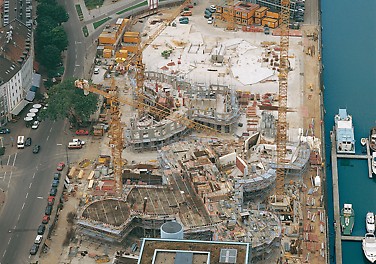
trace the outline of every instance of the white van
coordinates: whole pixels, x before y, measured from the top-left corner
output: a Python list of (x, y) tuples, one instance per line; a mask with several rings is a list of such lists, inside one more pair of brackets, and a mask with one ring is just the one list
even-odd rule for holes
[(17, 141), (17, 148), (19, 149), (23, 149), (25, 147), (24, 142), (24, 136), (18, 136)]

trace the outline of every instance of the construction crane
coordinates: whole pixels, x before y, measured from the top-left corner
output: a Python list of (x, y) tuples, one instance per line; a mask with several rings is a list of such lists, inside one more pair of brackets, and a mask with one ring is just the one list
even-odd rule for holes
[[(169, 19), (163, 21), (163, 24), (144, 42), (144, 44), (139, 43), (138, 46), (137, 52), (129, 59), (127, 64), (126, 69), (128, 69), (130, 65), (134, 64), (136, 68), (136, 94), (139, 94), (143, 92), (144, 78), (145, 64), (143, 63), (142, 56), (143, 51), (153, 42), (168, 25), (170, 25), (173, 20), (180, 14), (182, 10), (191, 0), (186, 0), (170, 17)], [(138, 110), (140, 115), (142, 113), (143, 109), (140, 103)], [(138, 97), (137, 100), (141, 100)]]
[[(174, 112), (170, 115), (166, 116), (166, 108), (162, 105), (157, 104), (157, 107), (151, 106), (146, 104), (141, 101), (134, 101), (123, 98), (119, 98), (118, 93), (118, 88), (115, 84), (115, 80), (112, 79), (111, 87), (108, 92), (99, 89), (94, 85), (89, 84), (88, 80), (76, 80), (74, 85), (78, 88), (84, 90), (84, 94), (94, 93), (102, 96), (107, 99), (110, 105), (111, 121), (111, 125), (109, 133), (110, 139), (110, 145), (112, 154), (114, 170), (114, 174), (117, 194), (120, 198), (122, 191), (122, 174), (123, 166), (125, 163), (122, 158), (123, 144), (124, 146), (123, 134), (121, 126), (121, 114), (119, 110), (119, 104), (122, 103), (137, 108), (137, 109), (141, 107), (153, 114), (176, 122), (187, 127), (187, 128), (204, 132), (208, 135), (219, 134), (217, 130), (201, 124), (192, 120), (177, 112)], [(141, 93), (140, 96), (144, 96)]]
[(279, 79), (279, 92), (278, 99), (279, 103), (278, 110), (277, 135), (277, 166), (276, 189), (276, 195), (280, 196), (284, 195), (284, 187), (285, 171), (282, 165), (286, 163), (286, 153), (287, 131), (287, 104), (288, 79), (289, 65), (288, 57), (289, 45), (289, 31), (290, 9), (290, 0), (281, 0), (281, 22), (280, 27), (281, 31), (280, 42), (280, 56)]

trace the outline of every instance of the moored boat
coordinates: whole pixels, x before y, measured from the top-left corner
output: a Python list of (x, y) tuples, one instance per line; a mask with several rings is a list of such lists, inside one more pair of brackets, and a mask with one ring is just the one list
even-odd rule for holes
[(352, 116), (348, 114), (346, 109), (339, 109), (339, 113), (335, 116), (335, 123), (336, 143), (336, 147), (337, 153), (344, 154), (355, 154), (355, 148), (354, 129), (352, 121)]
[(341, 225), (341, 230), (344, 236), (345, 235), (351, 235), (351, 234), (353, 230), (354, 222), (355, 218), (355, 214), (351, 204), (344, 204), (344, 206), (341, 211), (340, 219)]
[(368, 212), (366, 215), (366, 227), (367, 233), (374, 233), (375, 231), (375, 217), (373, 212)]
[(376, 175), (376, 152), (372, 152), (372, 159), (371, 161), (372, 173)]
[(376, 151), (376, 127), (372, 127), (370, 131), (369, 141), (369, 145), (372, 152)]
[(372, 263), (374, 263), (376, 260), (376, 239), (374, 234), (372, 233), (366, 233), (366, 234), (362, 241), (362, 246), (365, 257)]
[(366, 146), (366, 140), (368, 139), (364, 138), (361, 138), (361, 143), (360, 141), (361, 145), (362, 146)]

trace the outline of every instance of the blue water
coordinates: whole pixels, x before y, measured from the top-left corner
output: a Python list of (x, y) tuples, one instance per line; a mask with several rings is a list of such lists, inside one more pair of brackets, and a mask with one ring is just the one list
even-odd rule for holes
[[(326, 113), (325, 117), (327, 164), (330, 164), (329, 133), (334, 124), (333, 119), (339, 108), (347, 108), (349, 114), (353, 116), (356, 140), (360, 142), (360, 138), (368, 136), (370, 127), (375, 125), (376, 117), (376, 0), (360, 0), (356, 1), (344, 0), (321, 1), (323, 34), (323, 56), (324, 72), (323, 79), (325, 88), (324, 95), (324, 102)], [(363, 236), (365, 232), (365, 216), (368, 210), (376, 212), (376, 179), (368, 179), (367, 161), (353, 160), (349, 161), (339, 160), (339, 167), (340, 206), (344, 203), (352, 203), (356, 214), (354, 230), (353, 235)], [(360, 242), (342, 242), (343, 264), (369, 263), (363, 255)], [(328, 209), (330, 232), (330, 251), (331, 263), (335, 263), (334, 252), (333, 213), (331, 168), (327, 166), (328, 198)], [(359, 142), (356, 146), (358, 154), (361, 150)]]

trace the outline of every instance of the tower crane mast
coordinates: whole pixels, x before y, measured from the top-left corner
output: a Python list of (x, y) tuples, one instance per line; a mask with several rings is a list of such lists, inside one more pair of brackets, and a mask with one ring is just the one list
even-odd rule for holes
[(286, 153), (287, 131), (287, 103), (288, 81), (289, 63), (288, 59), (289, 43), (289, 31), (290, 9), (290, 0), (281, 0), (281, 22), (280, 27), (281, 31), (280, 42), (280, 56), (279, 79), (279, 93), (278, 98), (279, 104), (278, 111), (277, 134), (277, 166), (276, 189), (276, 195), (284, 195), (284, 189), (285, 171), (283, 165), (286, 160)]

